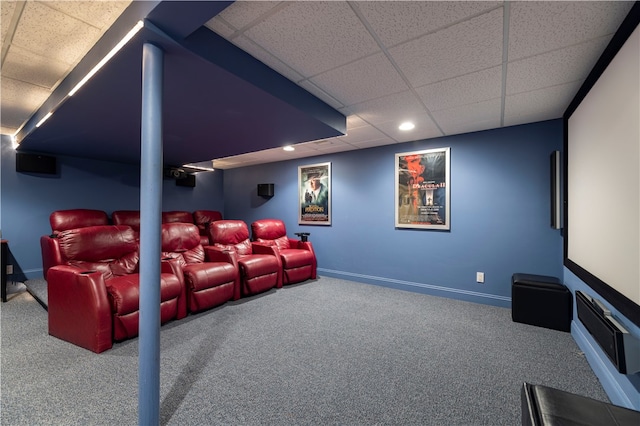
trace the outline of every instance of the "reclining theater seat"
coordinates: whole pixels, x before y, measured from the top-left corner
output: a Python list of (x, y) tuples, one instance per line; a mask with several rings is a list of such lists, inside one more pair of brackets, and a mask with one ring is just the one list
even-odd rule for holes
[[(138, 265), (139, 259), (138, 244), (133, 230), (129, 226), (109, 225), (78, 228), (62, 232), (59, 236), (60, 250), (65, 264), (52, 267), (48, 274), (48, 318), (49, 334), (95, 352), (99, 353), (112, 347), (112, 343), (137, 336), (139, 320), (139, 280)], [(181, 280), (174, 274), (168, 262), (162, 262), (162, 272), (160, 277), (161, 323), (184, 317), (186, 313), (186, 302)]]
[(184, 223), (189, 223), (194, 224), (192, 212), (187, 211), (162, 211), (162, 223), (177, 223), (175, 222)]
[(129, 226), (133, 229), (139, 239), (140, 229), (140, 210), (120, 210), (118, 211), (112, 211), (111, 218), (114, 225), (124, 225)]
[(242, 296), (248, 296), (263, 292), (275, 287), (280, 288), (282, 284), (280, 260), (276, 254), (274, 248), (258, 242), (250, 242), (248, 228), (245, 222), (238, 220), (222, 220), (210, 223), (209, 232), (209, 238), (215, 247), (232, 251), (237, 257), (240, 273), (240, 287), (236, 290), (235, 301)]
[(208, 227), (211, 222), (217, 221), (223, 219), (221, 212), (212, 210), (197, 210), (193, 212), (193, 220), (194, 224), (198, 227), (201, 237), (201, 244), (204, 246), (210, 245)]
[(282, 262), (283, 280), (283, 285), (300, 282), (310, 279), (316, 279), (317, 271), (317, 260), (311, 242), (288, 238), (286, 234), (286, 228), (283, 221), (276, 219), (264, 219), (253, 222), (251, 226), (253, 239), (256, 241), (276, 246)]
[(57, 237), (60, 232), (72, 229), (100, 225), (109, 225), (109, 219), (107, 213), (101, 210), (87, 209), (71, 209), (55, 211), (49, 215), (49, 220), (52, 233), (41, 237), (40, 240), (43, 268), (43, 276), (46, 281), (48, 270), (53, 266), (62, 264), (62, 260)]
[(200, 235), (198, 229), (194, 224), (180, 223), (162, 224), (162, 254), (164, 258), (176, 259), (177, 268), (176, 273), (184, 282), (188, 311), (194, 313), (220, 305), (233, 298), (239, 282), (238, 265), (234, 264), (231, 252), (220, 250), (205, 250), (200, 243)]

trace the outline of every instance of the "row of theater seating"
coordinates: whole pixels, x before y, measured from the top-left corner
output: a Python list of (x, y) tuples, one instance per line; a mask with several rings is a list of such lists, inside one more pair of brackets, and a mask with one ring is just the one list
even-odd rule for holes
[[(98, 353), (111, 348), (114, 342), (134, 337), (138, 335), (140, 282), (139, 271), (139, 213), (137, 225), (116, 224), (116, 214), (112, 214), (112, 223), (96, 223), (98, 216), (102, 222), (106, 216), (95, 210), (76, 209), (53, 212), (50, 217), (52, 234), (41, 238), (43, 253), (43, 263), (49, 262), (45, 275), (48, 287), (49, 334)], [(201, 230), (195, 223), (166, 220), (161, 226), (160, 314), (162, 323), (221, 305), (230, 300), (252, 295), (289, 284), (316, 278), (317, 261), (311, 243), (287, 237), (284, 222), (276, 219), (263, 219), (251, 223), (252, 239), (247, 224), (239, 220), (220, 220), (207, 221)], [(135, 212), (129, 211), (127, 216), (136, 218)], [(177, 215), (167, 214), (162, 217), (166, 219)]]

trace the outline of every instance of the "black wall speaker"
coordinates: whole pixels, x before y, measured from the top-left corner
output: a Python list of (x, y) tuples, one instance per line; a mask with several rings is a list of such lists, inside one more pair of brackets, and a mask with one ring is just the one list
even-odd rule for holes
[(182, 178), (176, 179), (176, 184), (177, 186), (190, 187), (195, 187), (196, 185), (196, 181), (195, 174), (186, 174), (186, 177)]
[(561, 229), (561, 177), (561, 160), (559, 151), (553, 151), (550, 156), (550, 181), (551, 185), (550, 192), (551, 196), (550, 203), (550, 224), (553, 229)]
[(258, 196), (265, 197), (273, 197), (274, 195), (274, 185), (273, 183), (270, 183), (266, 184), (258, 184), (257, 187), (257, 192)]
[(51, 156), (36, 154), (16, 153), (16, 172), (49, 174), (57, 174), (57, 169), (56, 158)]

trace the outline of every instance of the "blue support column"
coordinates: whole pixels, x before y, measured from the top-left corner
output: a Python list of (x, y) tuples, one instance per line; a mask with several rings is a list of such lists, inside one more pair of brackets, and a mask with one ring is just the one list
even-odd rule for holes
[(146, 42), (143, 46), (142, 70), (141, 161), (140, 220), (140, 277), (139, 358), (139, 425), (159, 425), (160, 353), (160, 286), (162, 183), (163, 154), (162, 121), (163, 51), (155, 45)]

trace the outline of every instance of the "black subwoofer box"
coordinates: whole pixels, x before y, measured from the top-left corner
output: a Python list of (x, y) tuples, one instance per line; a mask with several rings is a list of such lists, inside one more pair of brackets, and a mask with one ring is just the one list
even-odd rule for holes
[(572, 296), (570, 291), (555, 277), (539, 275), (517, 273), (512, 275), (512, 321), (518, 322), (556, 330), (569, 332), (572, 318)]

